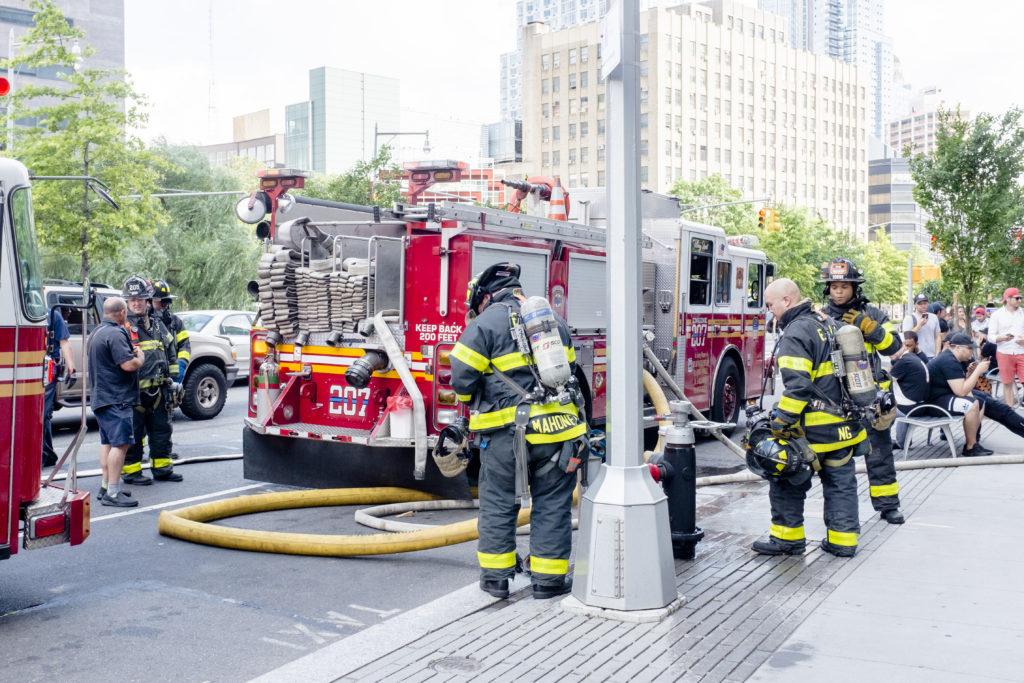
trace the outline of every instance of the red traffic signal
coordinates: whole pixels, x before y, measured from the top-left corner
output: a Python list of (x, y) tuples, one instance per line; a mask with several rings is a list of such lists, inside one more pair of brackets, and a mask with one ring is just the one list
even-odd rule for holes
[(768, 209), (761, 209), (758, 213), (758, 229), (763, 231), (766, 227), (768, 213)]
[(9, 94), (11, 89), (10, 83), (8, 79), (0, 77), (0, 96), (5, 96)]

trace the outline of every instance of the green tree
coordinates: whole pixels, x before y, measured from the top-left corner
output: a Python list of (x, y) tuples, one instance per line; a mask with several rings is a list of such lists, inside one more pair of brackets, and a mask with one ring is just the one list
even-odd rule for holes
[(772, 231), (767, 229), (756, 233), (760, 241), (759, 248), (765, 251), (770, 261), (776, 263), (778, 277), (786, 277), (795, 281), (804, 295), (816, 301), (820, 299), (822, 285), (817, 284), (822, 264), (841, 255), (856, 261), (861, 254), (846, 234), (837, 231), (819, 216), (813, 216), (807, 208), (779, 206), (776, 210), (779, 216), (780, 230)]
[(906, 300), (907, 262), (907, 254), (895, 248), (886, 234), (880, 233), (879, 239), (857, 245), (859, 253), (857, 257), (851, 257), (865, 275), (864, 293), (872, 302), (892, 304)]
[[(254, 234), (255, 227), (238, 222), (233, 209), (241, 195), (173, 196), (163, 199), (169, 219), (161, 229), (134, 240), (116, 259), (104, 258), (96, 262), (96, 278), (118, 287), (128, 275), (135, 274), (167, 280), (173, 292), (179, 296), (176, 309), (206, 308), (251, 309), (253, 304), (246, 291), (247, 282), (255, 277), (261, 247)], [(162, 140), (150, 149), (159, 173), (157, 184), (161, 191), (218, 192), (238, 191), (252, 185), (257, 162), (235, 158), (227, 167), (211, 167), (207, 155), (199, 148), (168, 145)]]
[[(697, 181), (677, 180), (669, 193), (680, 198), (684, 209), (739, 200), (743, 199), (741, 190), (734, 188), (718, 173)], [(684, 217), (693, 221), (707, 223), (723, 228), (728, 235), (749, 234), (756, 232), (756, 204), (738, 204), (684, 213)]]
[(338, 175), (318, 174), (306, 180), (305, 188), (295, 193), (315, 198), (365, 205), (373, 205), (389, 207), (401, 198), (401, 170), (391, 157), (391, 148), (386, 145), (380, 147), (376, 157), (368, 161), (359, 161), (348, 171)]
[[(50, 84), (17, 83), (10, 97), (6, 116), (34, 120), (35, 125), (15, 128), (13, 148), (6, 151), (24, 163), (36, 175), (93, 175), (109, 186), (121, 207), (120, 211), (96, 201), (87, 188), (66, 182), (38, 182), (34, 189), (35, 212), (42, 244), (61, 254), (80, 254), (80, 274), (83, 279), (89, 276), (90, 252), (115, 257), (125, 245), (163, 224), (166, 216), (158, 203), (149, 198), (160, 166), (129, 131), (145, 121), (139, 98), (125, 72), (81, 67), (71, 46), (85, 35), (81, 28), (71, 26), (52, 0), (33, 0), (28, 6), (35, 11), (35, 24), (22, 39), (24, 50), (2, 64), (10, 71), (57, 68), (58, 79)], [(84, 65), (95, 51), (87, 45), (80, 54)], [(141, 199), (127, 199), (130, 194), (141, 194)]]
[(958, 111), (940, 111), (935, 150), (928, 154), (918, 154), (911, 159), (911, 169), (916, 185), (914, 192), (915, 200), (932, 216), (927, 225), (945, 259), (942, 265), (944, 281), (964, 293), (964, 300), (971, 301), (985, 285), (986, 278), (1007, 279), (1024, 274), (1020, 265), (1012, 263), (1021, 250), (1020, 229), (1024, 220), (1024, 195), (1020, 184), (1024, 168), (1024, 130), (1021, 126), (1022, 110), (1014, 108), (999, 117), (982, 112), (971, 122), (961, 117)]

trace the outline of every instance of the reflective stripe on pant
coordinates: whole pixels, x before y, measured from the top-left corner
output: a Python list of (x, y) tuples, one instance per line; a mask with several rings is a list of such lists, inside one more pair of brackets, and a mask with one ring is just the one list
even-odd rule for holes
[(865, 423), (872, 451), (866, 455), (865, 461), (870, 487), (870, 493), (873, 509), (880, 512), (889, 509), (894, 509), (900, 506), (898, 485), (891, 442), (890, 429), (880, 431), (872, 428), (869, 423)]
[(141, 392), (141, 404), (134, 407), (133, 420), (135, 443), (130, 446), (125, 457), (122, 473), (127, 474), (140, 471), (144, 448), (144, 439), (148, 439), (151, 468), (155, 477), (165, 476), (173, 471), (173, 464), (170, 457), (171, 449), (171, 436), (172, 430), (169, 415), (159, 392), (154, 396)]
[[(515, 500), (515, 464), (513, 452), (514, 429), (506, 428), (486, 435), (480, 453), (479, 496), (480, 500), (478, 558), (481, 568), (481, 578), (488, 580), (510, 578), (514, 573), (516, 544), (515, 523), (519, 508)], [(530, 485), (532, 500), (530, 546), (532, 581), (536, 584), (557, 584), (565, 579), (571, 547), (571, 503), (577, 477), (560, 471), (555, 467), (544, 467), (561, 448), (561, 443), (530, 445)]]
[[(824, 519), (830, 539), (834, 537), (844, 539), (842, 545), (856, 546), (856, 540), (859, 530), (858, 501), (854, 459), (850, 458), (844, 465), (837, 467), (823, 467), (819, 473), (824, 499)], [(812, 478), (802, 484), (794, 485), (784, 480), (770, 480), (769, 495), (772, 517), (771, 535), (783, 541), (798, 541), (803, 539), (804, 505), (806, 494), (812, 485)], [(854, 448), (866, 448), (866, 440)]]

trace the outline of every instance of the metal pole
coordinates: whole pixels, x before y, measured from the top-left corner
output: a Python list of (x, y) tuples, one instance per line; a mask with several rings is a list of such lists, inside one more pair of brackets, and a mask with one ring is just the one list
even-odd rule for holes
[(771, 198), (763, 198), (761, 199), (743, 200), (724, 202), (719, 203), (695, 206), (683, 209), (679, 212), (682, 214), (706, 209), (732, 205), (747, 204), (768, 202)]
[(607, 276), (610, 318), (608, 336), (608, 395), (609, 399), (608, 458), (581, 501), (579, 550), (572, 595), (562, 603), (569, 612), (594, 612), (614, 618), (627, 611), (650, 610), (666, 614), (678, 604), (666, 495), (643, 463), (641, 299), (641, 237), (639, 128), (638, 0), (612, 0), (603, 23), (602, 54), (608, 105), (608, 201)]
[(13, 148), (14, 124), (12, 102), (14, 90), (14, 69), (12, 65), (14, 44), (14, 28), (12, 27), (9, 32), (8, 59), (8, 81), (10, 90), (7, 99), (7, 147), (8, 155), (13, 156)]

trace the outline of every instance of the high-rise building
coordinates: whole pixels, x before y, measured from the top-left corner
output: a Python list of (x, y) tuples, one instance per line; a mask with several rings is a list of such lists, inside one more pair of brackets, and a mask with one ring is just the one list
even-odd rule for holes
[[(71, 25), (83, 29), (85, 35), (82, 47), (90, 45), (96, 52), (88, 58), (87, 67), (108, 70), (123, 70), (125, 66), (124, 0), (57, 0), (57, 4)], [(28, 6), (28, 2), (7, 2), (0, 5), (0, 56), (15, 55), (22, 51), (31, 51), (32, 47), (24, 44), (25, 33), (34, 25), (34, 12)], [(57, 81), (60, 69), (56, 67), (33, 68), (19, 67), (13, 74), (3, 73), (16, 89), (21, 84), (52, 85)], [(34, 125), (34, 121), (18, 118), (17, 125)]]
[(371, 158), (377, 141), (375, 130), (394, 131), (399, 129), (399, 79), (323, 66), (309, 71), (309, 101), (286, 106), (285, 132), (287, 153), (296, 155), (287, 157), (287, 165), (323, 173), (337, 174), (347, 172), (356, 162)]
[(893, 117), (893, 42), (884, 32), (885, 0), (758, 0), (758, 8), (784, 16), (789, 22), (789, 44), (793, 47), (856, 64), (870, 73), (869, 104), (873, 113), (870, 133), (877, 137), (882, 137), (884, 124)]
[[(929, 153), (935, 149), (935, 134), (940, 123), (938, 114), (940, 110), (956, 106), (947, 102), (941, 88), (932, 86), (918, 91), (910, 98), (908, 113), (887, 123), (886, 143), (902, 155), (909, 146), (912, 154)], [(969, 112), (961, 109), (960, 117), (969, 118)]]
[(227, 164), (232, 157), (253, 159), (269, 167), (283, 166), (285, 158), (284, 135), (274, 132), (275, 126), (271, 123), (272, 113), (270, 109), (266, 109), (234, 117), (232, 123), (233, 134), (231, 142), (203, 146), (212, 165), (219, 166)]
[(908, 159), (895, 156), (873, 159), (869, 163), (869, 223), (884, 230), (895, 247), (906, 250), (916, 245), (927, 250), (930, 245), (930, 237), (926, 228), (928, 216), (914, 199), (912, 192), (915, 185), (911, 173)]
[[(643, 187), (665, 193), (680, 179), (691, 181), (719, 173), (749, 199), (765, 197), (780, 203), (807, 206), (838, 227), (865, 239), (867, 235), (867, 157), (869, 116), (865, 74), (853, 64), (789, 47), (784, 18), (731, 0), (716, 0), (669, 8), (653, 8), (640, 14), (640, 174)], [(605, 88), (599, 77), (599, 24), (591, 23), (559, 31), (537, 24), (526, 27), (523, 37), (523, 166), (540, 175), (559, 176), (567, 187), (606, 185)]]

